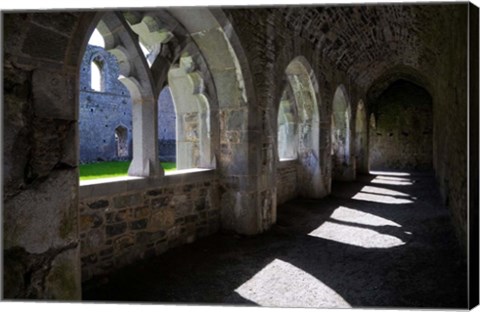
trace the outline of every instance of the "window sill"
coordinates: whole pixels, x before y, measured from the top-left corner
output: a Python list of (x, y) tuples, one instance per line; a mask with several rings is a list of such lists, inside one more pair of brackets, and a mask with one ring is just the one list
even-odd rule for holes
[(94, 197), (107, 196), (132, 191), (136, 191), (144, 189), (160, 188), (175, 184), (184, 183), (193, 183), (215, 179), (215, 169), (194, 168), (192, 169), (177, 170), (165, 173), (165, 176), (161, 177), (143, 177), (127, 176), (81, 181), (79, 182), (79, 195), (80, 199)]
[(282, 162), (290, 162), (295, 161), (299, 158), (280, 158), (279, 161)]

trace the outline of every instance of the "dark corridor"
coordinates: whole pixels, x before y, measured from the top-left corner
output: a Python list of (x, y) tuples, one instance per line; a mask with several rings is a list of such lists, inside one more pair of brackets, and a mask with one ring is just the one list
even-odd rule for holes
[(358, 181), (334, 184), (332, 196), (321, 200), (296, 199), (279, 207), (277, 224), (269, 231), (259, 236), (248, 237), (226, 234), (218, 234), (188, 245), (171, 250), (159, 257), (138, 262), (110, 276), (93, 280), (83, 285), (83, 298), (88, 301), (208, 304), (231, 304), (294, 307), (390, 307), (467, 308), (467, 266), (461, 255), (447, 209), (441, 205), (431, 174), (420, 173), (377, 172), (368, 176), (360, 176)]

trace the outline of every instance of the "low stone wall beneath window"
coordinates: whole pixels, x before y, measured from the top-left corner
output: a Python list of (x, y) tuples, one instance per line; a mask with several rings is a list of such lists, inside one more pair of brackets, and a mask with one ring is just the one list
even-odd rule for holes
[(299, 194), (297, 185), (298, 167), (298, 163), (296, 159), (291, 161), (284, 161), (278, 162), (277, 167), (277, 202), (277, 206), (291, 199), (296, 198)]
[[(220, 224), (218, 184), (212, 171), (199, 172), (166, 176), (160, 179), (138, 179), (82, 186), (80, 190), (79, 219), (79, 226), (81, 245), (82, 281), (87, 281), (93, 277), (106, 274), (135, 261), (160, 254), (173, 247), (189, 243), (218, 231)], [(101, 196), (96, 194), (107, 193)]]

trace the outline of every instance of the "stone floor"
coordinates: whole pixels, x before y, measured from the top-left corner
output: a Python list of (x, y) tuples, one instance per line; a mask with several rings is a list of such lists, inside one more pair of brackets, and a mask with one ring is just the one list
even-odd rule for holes
[(201, 304), (281, 306), (286, 307), (416, 307), (467, 308), (467, 270), (451, 225), (448, 211), (442, 206), (432, 177), (428, 174), (379, 172), (374, 175), (360, 177), (357, 182), (333, 184), (333, 195), (321, 200), (294, 200), (279, 207), (277, 224), (268, 232), (254, 237), (219, 234), (170, 251), (160, 257), (137, 263), (110, 276), (85, 283), (83, 296), (84, 300), (117, 302), (196, 303)]

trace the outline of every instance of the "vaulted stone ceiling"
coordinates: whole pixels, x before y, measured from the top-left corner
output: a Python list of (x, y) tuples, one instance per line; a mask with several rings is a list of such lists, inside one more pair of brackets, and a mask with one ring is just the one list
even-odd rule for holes
[(319, 7), (291, 7), (279, 9), (285, 18), (288, 28), (295, 30), (299, 36), (314, 43), (321, 54), (321, 58), (327, 61), (338, 70), (345, 71), (356, 81), (359, 86), (367, 87), (380, 73), (393, 64), (401, 63), (415, 67), (422, 67), (426, 69), (431, 69), (435, 67), (436, 57), (442, 52), (442, 42), (441, 38), (448, 29), (449, 11), (449, 5), (363, 5)]

